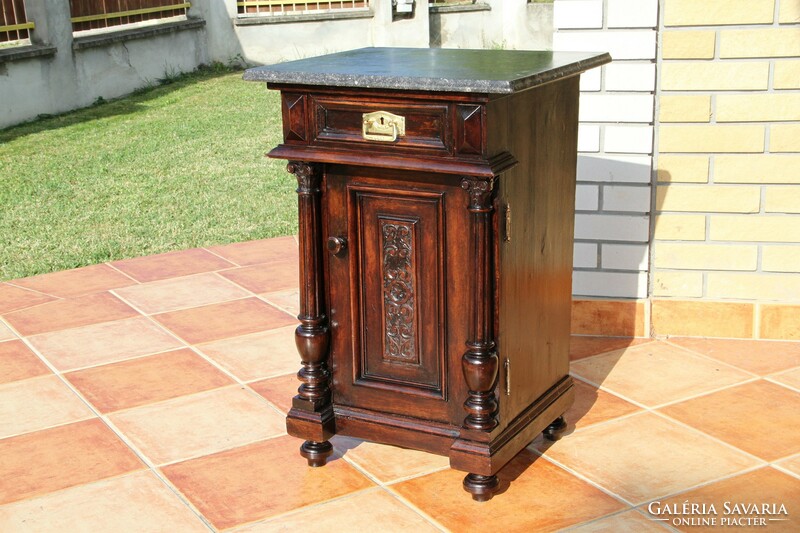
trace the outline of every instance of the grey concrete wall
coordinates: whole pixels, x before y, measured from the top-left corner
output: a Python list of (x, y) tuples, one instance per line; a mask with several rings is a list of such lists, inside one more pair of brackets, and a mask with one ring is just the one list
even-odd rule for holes
[[(196, 0), (191, 12), (207, 20), (208, 52), (213, 61), (227, 62), (240, 56), (247, 64), (255, 65), (268, 64), (371, 46), (428, 47), (428, 0), (418, 0), (414, 17), (409, 19), (392, 20), (391, 0), (371, 0), (372, 17), (364, 18), (334, 18), (326, 20), (313, 20), (298, 22), (296, 17), (261, 17), (261, 24), (237, 24), (235, 0)], [(245, 18), (246, 22), (255, 22), (260, 18)], [(275, 20), (286, 21), (266, 23)]]
[(553, 19), (553, 5), (548, 3), (529, 3), (525, 0), (479, 0), (479, 4), (489, 5), (490, 10), (440, 12), (430, 16), (430, 45), (446, 48), (494, 48), (535, 50), (552, 49)]
[(417, 0), (414, 18), (393, 20), (391, 0), (372, 0), (372, 15), (360, 18), (339, 18), (298, 22), (298, 17), (287, 17), (284, 22), (266, 23), (265, 18), (246, 24), (236, 15), (236, 0), (193, 0), (188, 19), (205, 21), (205, 26), (140, 38), (110, 42), (86, 48), (84, 36), (75, 41), (71, 29), (68, 1), (60, 0), (40, 0), (27, 2), (29, 18), (37, 24), (31, 38), (34, 45), (48, 44), (57, 48), (56, 54), (0, 62), (0, 128), (36, 118), (39, 114), (54, 114), (90, 105), (100, 97), (107, 99), (122, 96), (166, 76), (195, 69), (201, 64), (217, 61), (225, 63), (267, 64), (368, 46), (489, 48), (550, 49), (552, 44), (552, 6), (548, 4), (528, 4), (526, 0), (484, 0), (491, 10), (463, 13), (429, 14), (429, 0)]
[(57, 47), (55, 55), (18, 59), (0, 63), (0, 128), (36, 118), (39, 114), (55, 114), (90, 105), (100, 97), (107, 99), (121, 96), (152, 83), (166, 75), (193, 70), (208, 60), (205, 30), (201, 28), (182, 31), (88, 48), (74, 49), (68, 2), (61, 0), (43, 0), (27, 3), (28, 18), (37, 24), (32, 36), (32, 45), (48, 44)]

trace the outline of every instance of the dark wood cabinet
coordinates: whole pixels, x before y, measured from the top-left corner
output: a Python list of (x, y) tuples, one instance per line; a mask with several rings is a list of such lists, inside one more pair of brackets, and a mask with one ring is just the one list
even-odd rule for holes
[(249, 70), (244, 77), (281, 91), (284, 141), (268, 155), (289, 160), (288, 169), (298, 180), (300, 255), (300, 323), (296, 337), (302, 364), (299, 389), (287, 418), (288, 433), (305, 440), (300, 450), (311, 466), (322, 466), (332, 449), (328, 439), (336, 433), (448, 455), (452, 467), (468, 473), (463, 486), (478, 500), (488, 500), (497, 486), (496, 472), (542, 431), (555, 440), (566, 427), (561, 417), (574, 399), (568, 360), (579, 79), (580, 72), (611, 60), (606, 54), (453, 50), (365, 49)]

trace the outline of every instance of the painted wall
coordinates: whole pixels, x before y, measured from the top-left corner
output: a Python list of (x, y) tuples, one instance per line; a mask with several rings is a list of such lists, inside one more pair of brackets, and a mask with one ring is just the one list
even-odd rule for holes
[(647, 279), (649, 256), (652, 166), (655, 106), (654, 95), (656, 83), (656, 51), (658, 15), (658, 0), (556, 0), (554, 18), (554, 49), (565, 51), (597, 50), (610, 52), (612, 63), (583, 75), (581, 81), (578, 176), (573, 291), (576, 296), (627, 298), (646, 298), (648, 294)]

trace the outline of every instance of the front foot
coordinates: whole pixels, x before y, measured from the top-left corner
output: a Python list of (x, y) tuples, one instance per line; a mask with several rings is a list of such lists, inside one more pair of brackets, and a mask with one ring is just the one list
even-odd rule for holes
[(548, 426), (547, 426), (543, 432), (543, 436), (547, 439), (551, 441), (555, 441), (559, 440), (562, 436), (567, 427), (567, 424), (562, 414), (556, 419)]
[(310, 441), (305, 441), (300, 448), (300, 455), (307, 459), (308, 465), (311, 467), (320, 467), (325, 465), (328, 457), (332, 454), (333, 448), (329, 441), (320, 442)]
[(487, 476), (476, 474), (468, 474), (463, 481), (463, 486), (466, 491), (472, 494), (473, 500), (480, 502), (484, 502), (491, 499), (497, 487), (499, 482), (496, 475)]

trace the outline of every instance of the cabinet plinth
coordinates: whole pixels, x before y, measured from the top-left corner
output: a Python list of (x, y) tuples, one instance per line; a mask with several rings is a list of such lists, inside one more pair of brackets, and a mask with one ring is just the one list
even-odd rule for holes
[(331, 452), (329, 437), (340, 434), (447, 455), (453, 468), (467, 472), (463, 486), (478, 501), (488, 500), (499, 488), (496, 473), (540, 433), (557, 440), (566, 428), (562, 415), (573, 402), (573, 383), (568, 374), (579, 73), (610, 61), (608, 54), (455, 50), (365, 49), (249, 70), (244, 76), (281, 91), (284, 142), (268, 154), (286, 160), (298, 183), (300, 258), (300, 312), (296, 338), (301, 364), (298, 391), (286, 420), (289, 433), (304, 440), (300, 452), (311, 466), (322, 466)]

